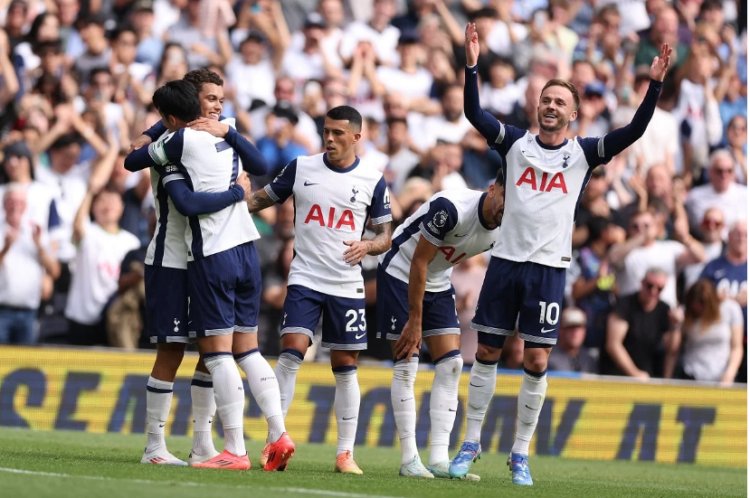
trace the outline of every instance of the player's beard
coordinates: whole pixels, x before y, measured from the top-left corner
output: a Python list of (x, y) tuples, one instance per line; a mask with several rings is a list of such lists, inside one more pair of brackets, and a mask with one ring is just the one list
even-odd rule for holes
[(553, 133), (558, 132), (566, 127), (568, 123), (563, 117), (558, 116), (556, 119), (556, 124), (553, 126), (547, 126), (543, 124), (544, 116), (543, 114), (538, 116), (539, 125), (540, 129), (544, 131), (549, 133)]

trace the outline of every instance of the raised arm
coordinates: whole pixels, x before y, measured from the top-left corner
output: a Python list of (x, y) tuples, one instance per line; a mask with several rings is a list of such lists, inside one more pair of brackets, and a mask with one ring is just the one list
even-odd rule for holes
[(409, 277), (408, 293), (409, 317), (394, 347), (394, 356), (396, 360), (406, 358), (419, 351), (422, 339), (422, 326), (423, 304), (427, 275), (428, 266), (437, 253), (438, 247), (427, 240), (424, 236), (420, 236), (411, 261)]
[(661, 90), (662, 84), (671, 60), (672, 47), (663, 43), (659, 56), (655, 57), (650, 68), (651, 81), (645, 97), (636, 111), (631, 122), (625, 126), (614, 130), (604, 136), (602, 141), (604, 150), (599, 152), (606, 162), (612, 157), (618, 154), (631, 145), (643, 135), (653, 115)]
[(466, 37), (465, 42), (467, 65), (465, 69), (464, 104), (464, 112), (467, 118), (471, 123), (484, 137), (489, 142), (494, 142), (501, 133), (501, 125), (495, 117), (480, 107), (478, 84), (477, 68), (479, 52), (479, 44), (475, 23), (467, 23), (465, 34)]

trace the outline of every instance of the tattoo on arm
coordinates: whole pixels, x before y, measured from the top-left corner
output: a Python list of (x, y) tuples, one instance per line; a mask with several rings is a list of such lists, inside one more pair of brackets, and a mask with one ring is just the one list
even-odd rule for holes
[(248, 208), (251, 213), (255, 213), (271, 206), (275, 204), (275, 202), (268, 194), (265, 190), (260, 190), (255, 192), (247, 202)]
[(367, 254), (371, 255), (378, 255), (388, 250), (391, 246), (392, 226), (391, 222), (384, 223), (372, 226), (377, 236), (370, 240), (371, 247)]

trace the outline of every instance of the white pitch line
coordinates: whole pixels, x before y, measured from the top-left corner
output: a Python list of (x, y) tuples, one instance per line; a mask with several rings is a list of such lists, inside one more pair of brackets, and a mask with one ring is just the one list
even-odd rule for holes
[[(201, 483), (189, 481), (169, 481), (138, 479), (120, 479), (103, 476), (80, 475), (11, 468), (0, 467), (0, 472), (14, 474), (40, 476), (45, 477), (83, 479), (97, 481), (124, 481), (131, 483), (154, 485), (164, 484), (191, 487), (201, 487), (206, 485)], [(266, 489), (270, 491), (281, 491), (289, 493), (327, 496), (343, 498), (398, 498), (397, 496), (387, 495), (378, 495), (358, 493), (343, 492), (320, 489), (312, 489), (293, 487), (272, 487), (266, 486), (262, 487), (254, 486), (254, 489)], [(212, 483), (209, 487), (214, 488), (218, 486), (227, 488), (246, 489), (246, 485), (238, 486)]]

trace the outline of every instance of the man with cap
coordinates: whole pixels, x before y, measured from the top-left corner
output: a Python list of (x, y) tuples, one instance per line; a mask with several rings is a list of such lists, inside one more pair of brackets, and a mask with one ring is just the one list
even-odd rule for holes
[(582, 348), (586, 333), (586, 315), (580, 308), (570, 307), (563, 311), (557, 347), (552, 349), (548, 361), (548, 370), (559, 371), (596, 373), (598, 369), (598, 360), (592, 349)]
[(281, 64), (281, 73), (285, 74), (300, 82), (312, 79), (323, 80), (327, 77), (339, 76), (343, 61), (338, 56), (332, 56), (330, 52), (323, 50), (323, 40), (325, 36), (326, 22), (318, 12), (312, 12), (306, 17), (303, 28), (303, 44), (297, 47), (293, 46), (287, 49)]

